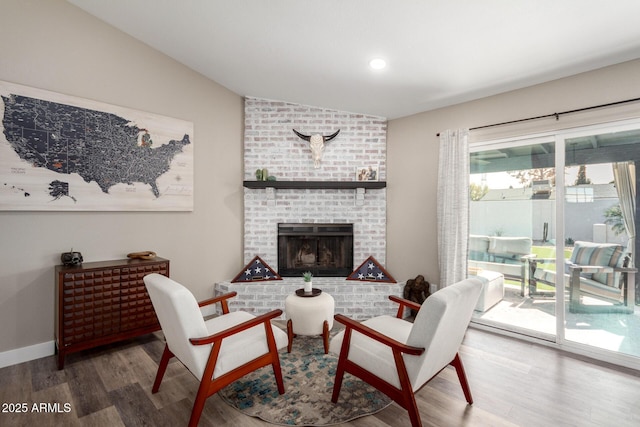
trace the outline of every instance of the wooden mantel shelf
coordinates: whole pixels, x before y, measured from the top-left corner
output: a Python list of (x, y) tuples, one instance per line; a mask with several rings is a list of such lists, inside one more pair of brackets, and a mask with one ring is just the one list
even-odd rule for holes
[(386, 187), (386, 181), (243, 181), (243, 186), (247, 188), (254, 189), (274, 188), (277, 189), (355, 189), (359, 188), (370, 189), (380, 189)]

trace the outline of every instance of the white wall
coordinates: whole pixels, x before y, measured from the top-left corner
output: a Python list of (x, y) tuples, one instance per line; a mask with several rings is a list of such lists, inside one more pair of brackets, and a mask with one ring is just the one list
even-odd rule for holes
[(214, 283), (234, 276), (242, 266), (242, 146), (243, 106), (241, 97), (109, 26), (62, 0), (3, 0), (0, 5), (0, 80), (16, 83), (190, 121), (194, 122), (195, 195), (193, 212), (0, 212), (0, 353), (53, 341), (54, 335), (54, 265), (60, 264), (60, 253), (73, 248), (82, 252), (86, 262), (121, 258), (133, 251), (152, 250), (171, 261), (171, 276), (187, 285), (200, 298), (212, 296)]
[[(489, 235), (498, 235), (516, 237), (523, 236), (530, 237), (535, 241), (541, 241), (544, 236), (543, 228), (545, 222), (548, 223), (548, 239), (553, 238), (556, 230), (555, 223), (556, 219), (555, 200), (522, 200), (500, 201), (474, 201), (470, 203), (470, 234)], [(604, 224), (606, 218), (604, 214), (605, 210), (618, 203), (618, 199), (605, 199), (587, 203), (565, 203), (565, 217), (571, 220), (565, 221), (564, 230), (565, 237), (575, 240), (594, 241), (594, 224)], [(606, 231), (606, 242), (626, 244), (627, 239), (625, 234), (617, 236), (608, 225)]]

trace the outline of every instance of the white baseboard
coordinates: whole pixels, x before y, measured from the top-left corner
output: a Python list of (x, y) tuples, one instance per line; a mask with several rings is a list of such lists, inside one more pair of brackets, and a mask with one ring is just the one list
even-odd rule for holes
[(36, 359), (46, 357), (55, 354), (55, 341), (50, 341), (29, 346), (3, 352), (0, 353), (0, 368), (6, 367)]

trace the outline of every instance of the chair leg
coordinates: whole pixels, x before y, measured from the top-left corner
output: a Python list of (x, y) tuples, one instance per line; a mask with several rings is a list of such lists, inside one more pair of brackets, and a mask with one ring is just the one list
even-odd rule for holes
[(292, 320), (290, 318), (287, 322), (287, 331), (288, 339), (287, 352), (290, 353), (292, 349), (292, 344), (294, 336), (292, 324)]
[(203, 379), (198, 390), (195, 400), (188, 426), (191, 427), (197, 427), (200, 418), (205, 404), (207, 399), (209, 395), (208, 391), (210, 382)]
[(323, 324), (323, 332), (322, 337), (323, 335), (323, 340), (324, 350), (325, 354), (328, 354), (329, 348), (329, 327), (328, 322), (326, 319)]
[(453, 360), (450, 364), (455, 367), (457, 374), (465, 396), (466, 400), (469, 404), (473, 404), (473, 401), (470, 389), (462, 362), (458, 353), (457, 353)]
[(400, 401), (396, 400), (399, 404), (407, 410), (411, 423), (412, 427), (422, 427), (421, 419), (411, 382), (409, 378), (402, 354), (398, 351), (394, 349), (393, 352), (394, 359), (400, 384)]
[(157, 373), (152, 389), (152, 393), (158, 392), (160, 385), (167, 368), (170, 359), (174, 356), (169, 349), (166, 344), (164, 349), (158, 369)]
[(270, 346), (270, 352), (272, 359), (272, 367), (275, 379), (277, 384), (277, 388), (280, 395), (284, 394), (285, 390), (284, 385), (281, 368), (278, 351), (275, 344), (275, 340), (272, 337), (268, 339), (271, 341)]
[(344, 366), (341, 366), (340, 362), (339, 362), (337, 367), (336, 374), (334, 382), (334, 386), (331, 400), (333, 403), (337, 403), (340, 392), (344, 374)]
[(407, 407), (408, 414), (411, 422), (412, 427), (422, 427), (422, 424), (419, 412), (417, 406), (417, 404), (414, 397), (413, 396)]
[(333, 403), (337, 403), (342, 383), (346, 365), (348, 354), (351, 336), (351, 328), (347, 327), (344, 332), (343, 341), (336, 370), (336, 374), (334, 382), (334, 386), (331, 400)]

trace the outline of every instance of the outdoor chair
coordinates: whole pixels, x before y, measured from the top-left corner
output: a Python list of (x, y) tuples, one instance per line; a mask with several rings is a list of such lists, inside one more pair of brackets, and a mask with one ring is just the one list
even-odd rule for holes
[[(144, 277), (144, 281), (161, 326), (166, 343), (151, 393), (157, 393), (170, 359), (175, 356), (200, 382), (188, 426), (197, 426), (207, 398), (234, 381), (263, 366), (272, 365), (279, 394), (284, 394), (284, 388), (279, 359), (278, 350), (287, 346), (287, 336), (284, 331), (271, 325), (271, 320), (281, 315), (283, 310), (275, 310), (257, 317), (247, 312), (229, 312), (227, 300), (237, 294), (234, 292), (204, 301), (199, 304), (189, 290), (180, 284), (165, 276), (153, 273)], [(221, 302), (223, 314), (205, 321), (199, 307)]]
[(470, 235), (468, 242), (469, 246), (468, 265), (470, 269), (478, 271), (483, 270), (492, 271), (503, 274), (506, 279), (524, 283), (524, 265), (522, 260), (524, 256), (529, 256), (532, 251), (532, 239), (529, 237), (517, 237), (474, 235)]
[[(635, 302), (635, 277), (636, 269), (627, 267), (629, 256), (624, 254), (623, 245), (615, 244), (597, 243), (576, 241), (570, 259), (566, 260), (563, 273), (565, 284), (569, 291), (569, 311), (575, 313), (633, 313)], [(530, 297), (555, 296), (555, 291), (540, 291), (537, 284), (542, 283), (555, 287), (558, 279), (557, 272), (547, 266), (555, 264), (555, 259), (545, 258), (538, 258), (532, 255), (525, 258), (527, 276), (525, 280), (528, 289), (528, 293)], [(585, 297), (598, 300), (604, 304), (584, 304)], [(521, 293), (525, 296), (525, 287), (523, 282)]]
[[(396, 317), (385, 315), (372, 318), (361, 323), (339, 314), (335, 315), (335, 320), (345, 325), (346, 329), (335, 336), (330, 343), (330, 351), (339, 355), (332, 398), (332, 402), (337, 403), (345, 371), (360, 378), (388, 396), (408, 411), (412, 426), (422, 426), (414, 394), (448, 365), (452, 365), (456, 370), (466, 401), (471, 405), (473, 401), (463, 366), (458, 352), (483, 285), (478, 279), (466, 279), (436, 292), (427, 298), (422, 305), (394, 296), (388, 297), (399, 305)], [(406, 308), (418, 311), (413, 323), (402, 318)]]

